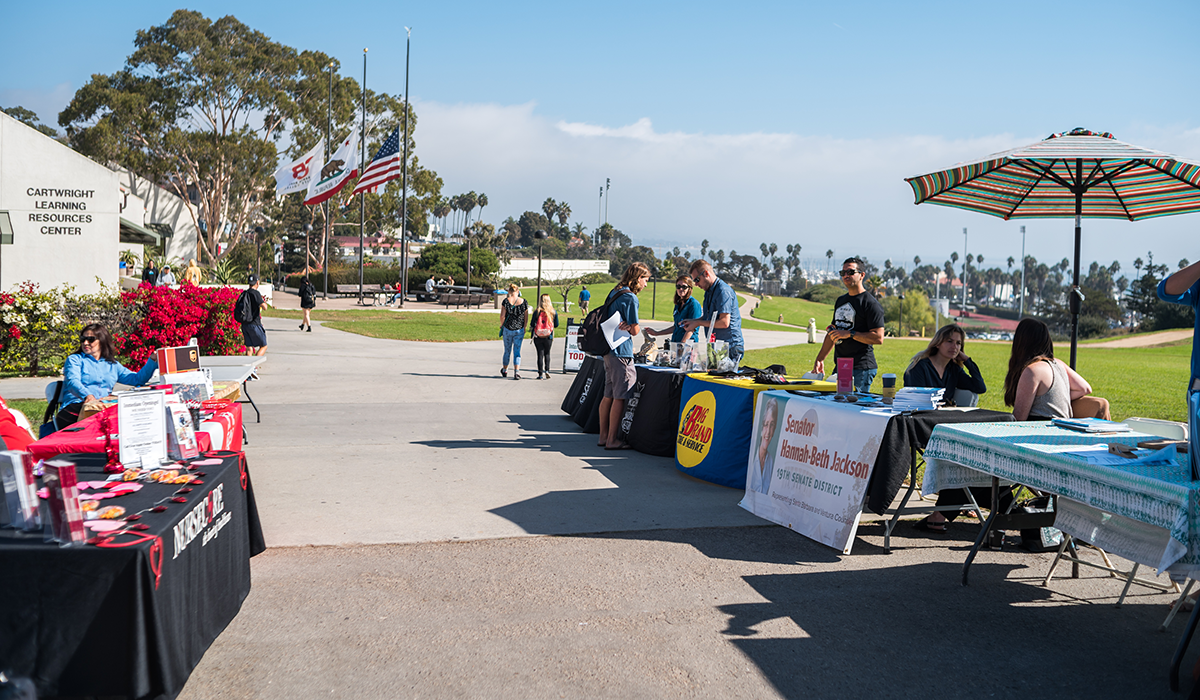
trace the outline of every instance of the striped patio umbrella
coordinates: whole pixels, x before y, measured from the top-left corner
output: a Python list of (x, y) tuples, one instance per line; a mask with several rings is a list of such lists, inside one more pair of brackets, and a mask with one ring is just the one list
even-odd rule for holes
[(905, 179), (914, 191), (915, 204), (930, 203), (970, 210), (1003, 218), (1075, 218), (1073, 286), (1068, 305), (1072, 316), (1070, 365), (1075, 367), (1078, 317), (1082, 298), (1079, 288), (1081, 221), (1083, 217), (1136, 220), (1169, 215), (1200, 212), (1200, 164), (1184, 161), (1173, 155), (1121, 142), (1110, 134), (1078, 129), (1051, 135), (1043, 141), (929, 174)]

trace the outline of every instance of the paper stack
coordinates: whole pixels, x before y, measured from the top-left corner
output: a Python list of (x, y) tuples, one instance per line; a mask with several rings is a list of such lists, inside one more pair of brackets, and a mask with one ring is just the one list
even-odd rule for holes
[(937, 409), (943, 403), (944, 388), (930, 388), (904, 387), (896, 392), (892, 405), (895, 410), (906, 411), (929, 410)]
[(1058, 426), (1078, 431), (1091, 433), (1098, 432), (1127, 432), (1131, 430), (1128, 425), (1096, 418), (1053, 418), (1052, 423)]

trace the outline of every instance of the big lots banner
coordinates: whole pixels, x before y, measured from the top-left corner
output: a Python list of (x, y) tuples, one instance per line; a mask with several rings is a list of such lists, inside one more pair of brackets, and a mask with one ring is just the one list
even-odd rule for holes
[(869, 479), (890, 414), (872, 411), (823, 399), (807, 399), (776, 391), (760, 393), (756, 413), (757, 420), (748, 461), (746, 494), (739, 505), (758, 516), (789, 528), (819, 542), (848, 553), (855, 535)]

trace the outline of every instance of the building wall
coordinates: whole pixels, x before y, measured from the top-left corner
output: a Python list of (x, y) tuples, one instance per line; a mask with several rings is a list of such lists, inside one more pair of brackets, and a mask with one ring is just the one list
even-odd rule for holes
[(13, 228), (13, 244), (0, 246), (0, 288), (7, 290), (26, 280), (37, 282), (43, 289), (71, 283), (79, 292), (99, 292), (98, 278), (111, 286), (117, 283), (119, 271), (118, 253), (120, 200), (117, 174), (10, 117), (0, 112), (0, 210), (9, 212)]
[(121, 171), (119, 175), (121, 188), (140, 200), (142, 207), (131, 209), (128, 204), (122, 214), (126, 219), (145, 226), (149, 224), (169, 224), (173, 231), (173, 236), (168, 238), (165, 252), (167, 260), (176, 260), (186, 265), (189, 259), (197, 257), (198, 231), (192, 216), (192, 205), (172, 192), (128, 171)]
[[(542, 279), (549, 281), (572, 278), (593, 273), (609, 273), (609, 260), (560, 260), (542, 259)], [(502, 266), (500, 277), (505, 278), (537, 278), (538, 261), (535, 257), (531, 259), (513, 259), (509, 264)]]

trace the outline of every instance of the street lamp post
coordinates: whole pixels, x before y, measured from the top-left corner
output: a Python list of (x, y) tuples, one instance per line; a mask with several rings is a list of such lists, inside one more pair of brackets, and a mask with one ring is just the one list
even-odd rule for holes
[(541, 242), (548, 238), (549, 234), (544, 230), (539, 230), (534, 233), (534, 238), (539, 241), (538, 254), (537, 292), (535, 305), (540, 305), (540, 292), (542, 276), (542, 253), (543, 245)]
[(1024, 318), (1025, 298), (1025, 272), (1026, 268), (1025, 251), (1026, 228), (1023, 224), (1020, 228), (1022, 235), (1021, 273), (1020, 309), (1019, 314), (1019, 319)]
[(900, 301), (899, 333), (900, 338), (906, 337), (904, 336), (903, 321), (903, 304), (905, 297), (903, 293), (899, 293), (898, 297)]
[(962, 308), (960, 312), (960, 317), (966, 313), (967, 295), (967, 252), (968, 230), (965, 226), (963, 229), (964, 241), (964, 253), (963, 257), (964, 263), (962, 278), (963, 289), (962, 304)]

